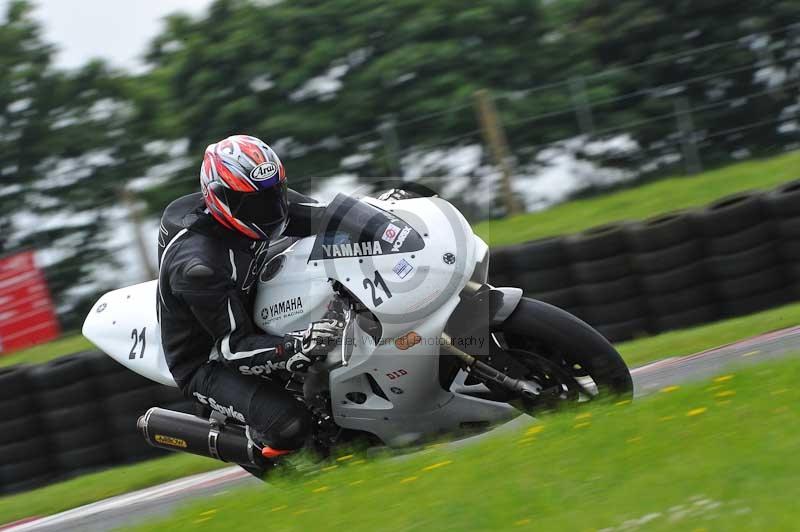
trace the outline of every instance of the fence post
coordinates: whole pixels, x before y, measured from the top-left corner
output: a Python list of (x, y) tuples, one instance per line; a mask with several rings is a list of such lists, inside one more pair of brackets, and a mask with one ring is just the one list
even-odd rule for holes
[(571, 95), (571, 99), (575, 108), (578, 125), (582, 133), (592, 135), (595, 128), (591, 106), (586, 95), (586, 83), (583, 77), (570, 78), (568, 83)]
[(378, 129), (381, 135), (384, 147), (386, 159), (389, 166), (389, 171), (398, 177), (403, 178), (404, 173), (400, 159), (400, 153), (399, 142), (396, 127), (396, 121), (394, 115), (388, 115), (384, 121), (379, 125)]
[(492, 154), (493, 158), (501, 173), (501, 191), (507, 215), (518, 214), (523, 211), (513, 192), (512, 181), (512, 171), (507, 140), (505, 133), (499, 120), (495, 106), (487, 90), (483, 89), (475, 93), (477, 112), (485, 141), (488, 145)]
[(148, 251), (148, 247), (145, 240), (143, 230), (143, 221), (138, 207), (135, 202), (135, 196), (129, 189), (123, 189), (120, 194), (127, 211), (128, 217), (133, 229), (133, 236), (136, 252), (139, 256), (140, 266), (143, 273), (150, 280), (157, 278), (159, 275), (149, 260)]
[(686, 172), (689, 174), (695, 174), (702, 171), (702, 167), (695, 139), (694, 128), (688, 99), (685, 96), (674, 100), (675, 112), (679, 130), (681, 134), (681, 141), (683, 156)]

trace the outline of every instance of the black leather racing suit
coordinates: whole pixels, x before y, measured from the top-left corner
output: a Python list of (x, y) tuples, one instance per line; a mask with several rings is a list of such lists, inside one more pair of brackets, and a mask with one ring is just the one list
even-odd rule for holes
[[(268, 242), (252, 240), (221, 225), (206, 210), (202, 195), (198, 193), (179, 198), (168, 206), (162, 216), (159, 240), (158, 312), (165, 355), (171, 373), (184, 394), (207, 406), (249, 425), (251, 433), (257, 442), (278, 449), (296, 449), (303, 445), (312, 424), (308, 412), (280, 383), (251, 375), (266, 375), (285, 365), (283, 338), (268, 335), (255, 328), (252, 318), (256, 282), (267, 255)], [(316, 233), (324, 208), (308, 198), (289, 190), (289, 224), (283, 236), (308, 236)]]

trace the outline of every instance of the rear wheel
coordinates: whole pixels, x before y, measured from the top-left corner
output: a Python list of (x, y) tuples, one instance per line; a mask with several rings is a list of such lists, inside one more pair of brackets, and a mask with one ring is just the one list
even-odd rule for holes
[(632, 395), (633, 386), (629, 370), (617, 351), (601, 334), (579, 319), (563, 310), (543, 302), (524, 297), (506, 321), (494, 329), (495, 348), (485, 362), (512, 378), (526, 381), (539, 391), (536, 399), (511, 397), (510, 391), (490, 386), (497, 399), (508, 401), (527, 411), (552, 408), (566, 402), (581, 402), (613, 395), (627, 397)]

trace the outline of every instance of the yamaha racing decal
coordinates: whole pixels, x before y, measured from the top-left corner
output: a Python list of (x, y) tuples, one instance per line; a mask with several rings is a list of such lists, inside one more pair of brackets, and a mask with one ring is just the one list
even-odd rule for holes
[(424, 248), (424, 242), (421, 236), (409, 225), (399, 225), (390, 222), (380, 228), (373, 238), (363, 238), (364, 233), (356, 235), (345, 234), (340, 231), (333, 234), (325, 233), (318, 236), (308, 260), (351, 258), (378, 256), (418, 251)]
[(380, 242), (375, 241), (373, 242), (363, 242), (323, 245), (322, 246), (324, 258), (348, 257), (381, 255), (383, 253)]
[(262, 309), (260, 314), (264, 324), (268, 324), (274, 321), (298, 315), (304, 313), (303, 305), (301, 297), (297, 297), (274, 303)]
[(319, 230), (308, 261), (378, 256), (419, 251), (425, 247), (423, 237), (408, 223), (391, 212), (343, 194), (339, 194), (329, 204), (321, 221)]

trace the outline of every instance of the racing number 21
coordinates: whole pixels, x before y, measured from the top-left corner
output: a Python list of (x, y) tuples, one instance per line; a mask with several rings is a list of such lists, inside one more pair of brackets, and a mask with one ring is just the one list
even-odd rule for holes
[(378, 271), (374, 271), (375, 276), (374, 281), (368, 278), (363, 279), (363, 288), (371, 290), (372, 300), (375, 307), (380, 306), (383, 302), (383, 298), (377, 295), (377, 288), (380, 287), (388, 299), (392, 297), (392, 295), (388, 287)]
[(146, 327), (143, 327), (139, 333), (137, 329), (133, 329), (131, 332), (131, 337), (133, 341), (133, 345), (130, 351), (129, 355), (129, 359), (132, 360), (136, 358), (137, 354), (137, 347), (139, 351), (139, 358), (143, 358), (145, 352), (146, 346)]

